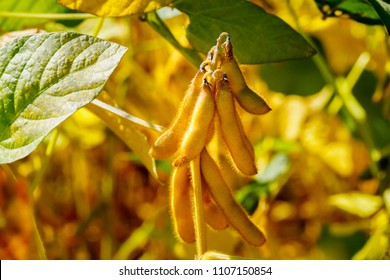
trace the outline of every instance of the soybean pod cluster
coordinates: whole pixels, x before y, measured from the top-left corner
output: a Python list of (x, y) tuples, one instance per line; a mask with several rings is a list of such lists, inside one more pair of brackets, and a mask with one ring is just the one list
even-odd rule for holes
[(175, 117), (170, 125), (157, 139), (150, 149), (150, 154), (156, 159), (172, 159), (173, 170), (170, 181), (170, 204), (175, 231), (179, 239), (188, 243), (194, 242), (196, 238), (193, 214), (193, 183), (190, 162), (199, 157), (201, 179), (202, 201), (205, 222), (212, 228), (216, 230), (221, 230), (231, 225), (250, 245), (259, 246), (265, 242), (264, 234), (252, 221), (245, 210), (236, 201), (231, 190), (223, 176), (220, 168), (213, 157), (208, 144), (215, 135), (220, 136), (224, 143), (235, 167), (244, 176), (251, 176), (257, 173), (254, 149), (244, 132), (243, 126), (235, 106), (240, 106), (249, 113), (260, 115), (268, 113), (271, 109), (265, 101), (248, 87), (239, 66), (234, 57), (232, 44), (229, 35), (224, 32), (218, 37), (216, 45), (211, 48), (205, 60), (192, 80)]

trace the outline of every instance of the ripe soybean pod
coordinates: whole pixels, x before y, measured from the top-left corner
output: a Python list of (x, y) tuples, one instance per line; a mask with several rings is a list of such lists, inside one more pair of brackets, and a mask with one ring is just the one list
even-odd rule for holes
[(215, 230), (221, 230), (225, 229), (229, 225), (222, 211), (213, 199), (210, 193), (209, 188), (203, 177), (202, 184), (203, 206), (204, 210), (204, 214), (206, 222), (209, 226)]
[(239, 121), (239, 127), (240, 131), (243, 136), (244, 140), (243, 138), (245, 144), (247, 148), (250, 152), (251, 158), (252, 156), (253, 161), (255, 161), (255, 153), (254, 148), (252, 144), (248, 138), (245, 133), (244, 128), (237, 112), (236, 110), (236, 117)]
[(150, 154), (153, 158), (161, 160), (166, 159), (172, 156), (179, 148), (181, 140), (186, 130), (197, 101), (202, 84), (203, 76), (205, 70), (201, 67), (191, 82), (189, 87), (182, 101), (178, 111), (171, 124), (157, 139), (152, 146), (150, 150)]
[(220, 122), (220, 128), (222, 136), (229, 150), (235, 166), (244, 174), (249, 176), (257, 174), (257, 170), (254, 161), (254, 157), (252, 147), (243, 130), (241, 122), (236, 111), (234, 99), (230, 89), (229, 82), (225, 75), (217, 83), (217, 89), (215, 99)]
[(212, 121), (214, 117), (215, 107), (214, 97), (209, 84), (204, 78), (203, 83), (194, 109), (187, 129), (183, 137), (181, 145), (179, 149), (177, 158), (173, 161), (173, 166), (177, 167), (187, 163), (198, 156), (210, 138), (209, 135), (211, 129)]
[(174, 229), (176, 234), (179, 239), (187, 243), (191, 243), (195, 241), (195, 234), (194, 223), (192, 215), (192, 211), (191, 196), (192, 186), (190, 180), (190, 174), (188, 165), (184, 165), (184, 166), (176, 168), (173, 171), (170, 184), (170, 197), (171, 211)]
[(243, 109), (250, 113), (259, 115), (264, 114), (270, 111), (271, 109), (264, 99), (258, 95), (248, 87), (246, 83), (242, 73), (233, 55), (233, 47), (230, 40), (230, 36), (227, 36), (225, 43), (224, 42), (222, 46), (224, 51), (221, 64), (221, 68), (226, 74), (229, 80), (232, 91), (237, 101)]
[(225, 182), (217, 165), (209, 154), (206, 149), (203, 149), (200, 158), (202, 174), (209, 187), (210, 192), (215, 202), (222, 210), (227, 220), (240, 234), (248, 243), (254, 246), (261, 246), (266, 240), (264, 235), (260, 229), (253, 223), (246, 212), (235, 200), (229, 187)]

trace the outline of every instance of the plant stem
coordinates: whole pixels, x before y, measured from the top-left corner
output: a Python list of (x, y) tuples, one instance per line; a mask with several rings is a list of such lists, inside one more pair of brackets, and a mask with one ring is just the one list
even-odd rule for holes
[(91, 111), (95, 113), (95, 111), (93, 111), (94, 106), (99, 107), (112, 113), (118, 117), (127, 119), (129, 121), (141, 126), (152, 129), (156, 131), (161, 132), (164, 130), (164, 127), (150, 123), (142, 119), (132, 115), (118, 108), (112, 106), (98, 99), (94, 99), (91, 103), (86, 106), (86, 108), (91, 109)]
[(13, 184), (16, 183), (16, 177), (13, 172), (11, 168), (7, 165), (9, 164), (2, 164), (1, 166), (0, 164), (0, 168), (2, 168), (5, 172), (7, 176), (7, 180), (8, 178)]
[(33, 194), (37, 187), (40, 183), (44, 174), (46, 171), (49, 164), (50, 159), (53, 152), (53, 149), (57, 139), (58, 135), (58, 129), (54, 129), (51, 135), (51, 137), (47, 146), (41, 167), (38, 172), (35, 176), (30, 186), (30, 192), (33, 196)]
[[(34, 178), (29, 190), (30, 191), (30, 195), (32, 202), (34, 199), (34, 192), (42, 180), (43, 176), (47, 169), (58, 135), (58, 129), (54, 129), (51, 135), (51, 137), (47, 146), (41, 167), (38, 172)], [(47, 258), (43, 242), (38, 229), (35, 216), (35, 212), (31, 214), (32, 217), (33, 229), (39, 256), (43, 260), (47, 260)]]
[(186, 48), (181, 45), (176, 39), (168, 28), (158, 15), (156, 12), (151, 12), (146, 14), (146, 20), (154, 30), (160, 34), (163, 37), (179, 51), (188, 60), (189, 60), (194, 67), (198, 68), (199, 66), (202, 62), (202, 60), (198, 53), (193, 49)]
[(39, 258), (42, 260), (47, 260), (47, 257), (44, 245), (38, 229), (35, 217), (35, 213), (32, 213), (31, 216), (33, 229), (34, 237), (35, 238), (38, 251)]
[(191, 171), (193, 190), (194, 194), (193, 199), (194, 219), (195, 227), (196, 249), (198, 258), (204, 254), (207, 249), (206, 234), (204, 215), (202, 201), (202, 186), (200, 170), (200, 159), (198, 155), (194, 160), (192, 160), (190, 164), (191, 166)]
[(100, 247), (100, 260), (106, 260), (111, 259), (112, 255), (113, 239), (113, 231), (112, 216), (113, 216), (111, 204), (112, 204), (112, 200), (114, 184), (114, 172), (115, 174), (114, 165), (114, 158), (115, 150), (114, 146), (115, 144), (112, 135), (110, 135), (107, 145), (106, 158), (106, 168), (108, 172), (102, 176), (101, 195), (101, 200), (107, 210), (103, 212), (102, 221), (103, 219), (104, 232), (101, 240)]
[(0, 11), (0, 18), (21, 18), (40, 19), (61, 20), (79, 20), (86, 19), (95, 18), (96, 16), (86, 13), (52, 13), (54, 14), (46, 13), (28, 13), (10, 12)]
[[(361, 136), (366, 145), (369, 150), (372, 161), (370, 165), (371, 172), (376, 176), (379, 176), (379, 170), (377, 164), (380, 157), (380, 153), (376, 148), (373, 140), (371, 131), (367, 123), (366, 113), (364, 109), (352, 93), (352, 90), (362, 73), (369, 60), (369, 55), (366, 53), (362, 53), (346, 78), (342, 77), (336, 79), (329, 68), (325, 59), (317, 49), (317, 54), (313, 56), (313, 60), (319, 70), (325, 81), (333, 87), (335, 95), (340, 98), (347, 112), (354, 121)], [(298, 17), (291, 5), (290, 0), (286, 0), (287, 6), (294, 21), (298, 31), (315, 49), (315, 45), (311, 38), (304, 33), (299, 21)]]
[[(39, 233), (36, 222), (34, 210), (33, 203), (31, 203), (31, 220), (34, 238), (35, 240), (35, 245), (37, 246), (38, 254), (39, 258), (42, 260), (47, 260), (47, 258), (43, 242)], [(1, 167), (6, 173), (8, 178), (7, 179), (11, 181), (13, 185), (17, 182), (16, 178), (9, 166), (6, 164), (2, 165), (0, 165), (0, 169)], [(32, 197), (31, 195), (31, 199), (32, 201)]]
[(99, 17), (98, 21), (95, 27), (93, 32), (93, 36), (97, 37), (103, 25), (104, 21), (105, 18), (103, 17)]

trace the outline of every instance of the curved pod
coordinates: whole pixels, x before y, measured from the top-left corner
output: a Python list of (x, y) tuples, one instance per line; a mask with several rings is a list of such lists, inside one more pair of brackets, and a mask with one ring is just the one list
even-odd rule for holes
[(248, 243), (254, 246), (261, 246), (266, 240), (264, 235), (260, 229), (253, 223), (246, 212), (235, 200), (229, 187), (225, 182), (217, 165), (208, 153), (206, 149), (203, 149), (200, 158), (202, 174), (209, 187), (210, 192), (215, 202), (222, 210), (227, 220), (240, 234)]
[(243, 109), (250, 113), (259, 115), (264, 114), (270, 111), (271, 109), (264, 99), (258, 95), (248, 87), (246, 83), (242, 73), (233, 55), (233, 49), (232, 45), (230, 41), (230, 37), (228, 36), (225, 43), (223, 45), (224, 51), (224, 55), (222, 59), (221, 65), (221, 69), (225, 72), (229, 80), (232, 91), (237, 101)]
[(202, 183), (202, 188), (203, 202), (204, 214), (206, 222), (209, 226), (215, 230), (222, 230), (228, 227), (228, 222), (225, 217), (223, 212), (222, 211), (215, 202), (210, 193), (209, 188), (203, 178)]
[(190, 166), (187, 165), (174, 169), (172, 174), (170, 186), (170, 195), (171, 213), (173, 218), (173, 222), (174, 230), (178, 238), (183, 241), (187, 243), (191, 243), (195, 241), (195, 234), (194, 223), (192, 215), (191, 192), (192, 188), (189, 175), (189, 167)]

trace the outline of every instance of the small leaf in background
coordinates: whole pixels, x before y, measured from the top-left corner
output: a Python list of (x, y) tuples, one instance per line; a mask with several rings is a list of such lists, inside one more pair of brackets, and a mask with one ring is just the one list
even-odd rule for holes
[(86, 0), (59, 0), (59, 3), (71, 9), (89, 13), (104, 17), (117, 17), (126, 16), (148, 12), (152, 11), (169, 4), (173, 0), (98, 0), (94, 1)]
[(345, 14), (354, 20), (362, 23), (369, 24), (382, 24), (380, 18), (375, 10), (371, 4), (367, 1), (363, 0), (315, 0), (318, 7), (323, 14), (324, 18), (329, 17), (334, 17), (339, 16)]
[(273, 184), (277, 183), (278, 179), (282, 176), (286, 174), (290, 166), (290, 161), (287, 155), (280, 153), (271, 158), (270, 162), (268, 164), (262, 172), (256, 176), (254, 181), (247, 185), (239, 189), (236, 193), (236, 198), (240, 203), (247, 211), (247, 212), (252, 214), (256, 209), (260, 198), (264, 194), (268, 196), (272, 190), (271, 189)]
[(362, 248), (353, 256), (352, 260), (364, 260), (368, 259), (373, 260), (381, 259), (386, 257), (386, 251), (389, 250), (389, 237), (388, 230), (389, 220), (389, 216), (384, 209), (382, 209), (370, 219), (370, 228), (371, 232), (368, 240)]
[(67, 32), (60, 33), (45, 33), (29, 36), (20, 37), (6, 44), (0, 51), (0, 113), (0, 163), (9, 163), (24, 157), (34, 150), (35, 148), (48, 133), (78, 109), (92, 101), (100, 92), (109, 77), (118, 64), (126, 49), (120, 45), (112, 43), (90, 36)]
[[(16, 0), (2, 0), (0, 3), (0, 12), (4, 12), (41, 13), (39, 14), (48, 13), (65, 13), (68, 9), (58, 4), (56, 0), (22, 0), (24, 1)], [(33, 27), (48, 21), (47, 19), (13, 18), (0, 18), (0, 31), (12, 31), (19, 30), (25, 27)]]
[(122, 116), (97, 105), (101, 102), (97, 103), (92, 103), (88, 104), (87, 108), (105, 122), (108, 127), (140, 158), (140, 160), (148, 170), (154, 177), (154, 178), (159, 179), (157, 172), (155, 160), (149, 155), (150, 146), (145, 135), (141, 133), (129, 119)]
[(184, 0), (174, 3), (175, 7), (190, 17), (190, 23), (187, 29), (187, 37), (193, 47), (203, 53), (207, 53), (215, 43), (216, 38), (223, 32), (228, 32), (231, 36), (234, 47), (234, 52), (239, 62), (245, 64), (256, 64), (309, 57), (316, 52), (304, 39), (304, 38), (278, 17), (267, 13), (260, 7), (248, 1), (236, 0), (217, 0), (197, 1)]
[(342, 193), (333, 195), (329, 197), (329, 204), (349, 213), (364, 218), (368, 217), (372, 215), (379, 210), (383, 203), (383, 201), (381, 197), (373, 195), (357, 192), (351, 192), (349, 193)]
[(271, 159), (269, 163), (264, 170), (260, 174), (256, 176), (256, 181), (260, 183), (270, 183), (274, 181), (280, 176), (286, 173), (288, 169), (290, 166), (290, 162), (288, 156), (283, 154), (277, 154)]

